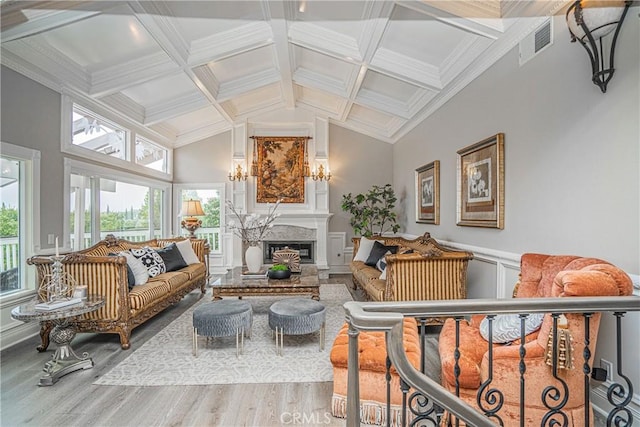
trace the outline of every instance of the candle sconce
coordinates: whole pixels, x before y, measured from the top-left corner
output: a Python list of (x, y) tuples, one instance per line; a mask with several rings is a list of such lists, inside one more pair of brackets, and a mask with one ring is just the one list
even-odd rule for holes
[(321, 181), (326, 180), (324, 181), (329, 181), (331, 178), (331, 174), (329, 170), (325, 175), (325, 170), (323, 165), (319, 165), (317, 171), (313, 171), (311, 174), (312, 179), (315, 181), (319, 180)]

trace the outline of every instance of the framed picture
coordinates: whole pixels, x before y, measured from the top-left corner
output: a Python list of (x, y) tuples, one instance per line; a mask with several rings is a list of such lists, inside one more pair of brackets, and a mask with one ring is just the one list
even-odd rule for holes
[(416, 192), (416, 222), (420, 223), (439, 224), (439, 206), (440, 202), (439, 189), (440, 162), (437, 160), (415, 170), (416, 182), (415, 186)]
[(457, 225), (495, 228), (504, 229), (504, 134), (500, 133), (458, 151), (457, 180)]
[(273, 203), (280, 199), (285, 203), (304, 203), (305, 199), (304, 166), (305, 147), (308, 137), (254, 137), (256, 141), (257, 159), (257, 183), (256, 202), (261, 203)]

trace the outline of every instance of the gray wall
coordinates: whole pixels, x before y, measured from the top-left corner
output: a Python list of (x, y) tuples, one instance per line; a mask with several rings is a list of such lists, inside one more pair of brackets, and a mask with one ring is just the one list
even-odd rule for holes
[[(409, 194), (405, 208), (409, 213), (406, 228), (410, 234), (421, 234), (428, 231), (437, 238), (511, 252), (569, 253), (605, 258), (631, 273), (640, 272), (639, 153), (639, 40), (638, 7), (628, 13), (618, 41), (616, 72), (605, 95), (591, 81), (587, 52), (577, 44), (571, 44), (563, 15), (555, 18), (555, 43), (520, 68), (517, 46), (440, 109), (394, 145), (393, 159), (394, 185), (397, 192)], [(505, 132), (505, 230), (456, 226), (456, 151), (499, 132)], [(414, 169), (433, 160), (441, 161), (441, 221), (439, 226), (414, 223)]]
[(60, 150), (61, 124), (61, 95), (2, 65), (1, 70), (1, 112), (0, 139), (4, 142), (41, 151), (40, 214), (41, 223), (40, 232), (40, 244), (42, 249), (54, 247), (47, 244), (47, 234), (63, 235), (63, 156)]
[(231, 163), (231, 131), (230, 131), (175, 149), (174, 152), (174, 183), (196, 183), (227, 182), (229, 170)]
[(392, 184), (393, 176), (391, 165), (393, 154), (393, 146), (389, 144), (335, 125), (330, 125), (329, 132), (330, 148), (329, 148), (331, 172), (329, 208), (334, 215), (329, 222), (329, 232), (347, 232), (347, 245), (350, 246), (350, 240), (353, 235), (353, 230), (349, 223), (350, 216), (341, 209), (342, 195), (347, 193), (358, 194), (368, 191), (374, 185)]

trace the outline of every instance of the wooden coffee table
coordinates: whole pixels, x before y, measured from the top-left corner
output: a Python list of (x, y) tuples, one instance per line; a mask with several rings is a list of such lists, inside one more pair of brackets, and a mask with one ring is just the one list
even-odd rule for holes
[(228, 273), (212, 283), (212, 299), (217, 300), (223, 297), (234, 296), (240, 297), (249, 296), (295, 295), (308, 294), (316, 301), (320, 299), (319, 290), (319, 282), (318, 271), (315, 265), (302, 265), (300, 274), (292, 274), (289, 279), (280, 279), (280, 280), (264, 278), (242, 278), (242, 267), (237, 267), (229, 271)]

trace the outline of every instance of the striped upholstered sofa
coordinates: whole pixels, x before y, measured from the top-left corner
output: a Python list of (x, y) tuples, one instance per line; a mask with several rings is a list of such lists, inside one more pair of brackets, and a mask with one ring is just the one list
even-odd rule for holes
[[(398, 254), (385, 255), (386, 267), (386, 278), (381, 279), (381, 271), (375, 267), (366, 265), (363, 261), (352, 260), (350, 264), (354, 285), (363, 289), (367, 298), (373, 301), (399, 301), (465, 299), (467, 294), (466, 275), (468, 263), (474, 257), (471, 252), (451, 250), (441, 245), (427, 233), (424, 235), (416, 239), (410, 240), (397, 236), (375, 236), (370, 239), (378, 240), (386, 246), (398, 246)], [(352, 239), (355, 259), (360, 245), (360, 236)]]
[[(78, 285), (86, 285), (88, 295), (99, 295), (105, 298), (105, 305), (97, 311), (77, 317), (72, 321), (78, 332), (111, 333), (119, 334), (122, 349), (129, 349), (132, 330), (169, 306), (181, 300), (184, 295), (199, 287), (204, 294), (207, 275), (205, 258), (208, 254), (208, 246), (205, 240), (197, 239), (191, 240), (192, 247), (200, 262), (192, 264), (175, 271), (163, 273), (149, 279), (147, 283), (134, 286), (130, 290), (127, 278), (127, 259), (123, 256), (109, 256), (118, 252), (146, 246), (160, 248), (185, 239), (157, 239), (141, 242), (133, 242), (116, 238), (111, 235), (89, 248), (66, 255), (63, 261), (64, 271), (72, 276)], [(50, 257), (36, 257), (29, 258), (28, 263), (37, 267), (38, 283), (42, 283), (45, 275), (50, 274), (52, 262)], [(51, 321), (41, 322), (41, 337), (42, 343), (37, 350), (45, 352), (49, 343), (49, 333), (54, 326)]]

